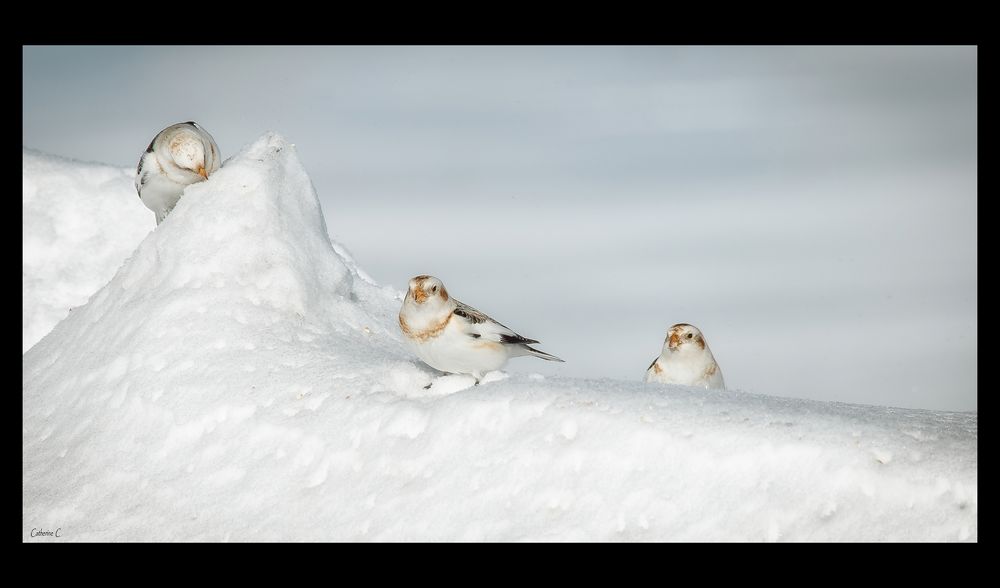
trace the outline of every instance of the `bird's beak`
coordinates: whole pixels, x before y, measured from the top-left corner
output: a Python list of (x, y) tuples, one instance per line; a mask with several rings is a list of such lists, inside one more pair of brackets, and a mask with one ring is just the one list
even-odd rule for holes
[(200, 166), (198, 170), (198, 174), (204, 178), (207, 179), (207, 172), (204, 166)]
[(668, 348), (673, 349), (677, 347), (680, 343), (680, 337), (675, 333), (671, 333), (668, 339)]

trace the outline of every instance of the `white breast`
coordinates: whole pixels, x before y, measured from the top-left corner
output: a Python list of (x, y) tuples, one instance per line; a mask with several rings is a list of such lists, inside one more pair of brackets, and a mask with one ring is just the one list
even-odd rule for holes
[(155, 213), (157, 224), (161, 223), (178, 202), (186, 186), (176, 183), (160, 173), (150, 176), (140, 192), (140, 197), (144, 205)]
[[(656, 365), (650, 367), (646, 374), (645, 382), (652, 382), (693, 386), (698, 386), (708, 388), (724, 388), (725, 386), (721, 370), (711, 357), (686, 358), (683, 360), (661, 357), (657, 361)], [(656, 370), (657, 366), (662, 370), (658, 374)], [(714, 365), (714, 371), (710, 370)]]
[(472, 337), (463, 330), (462, 323), (454, 318), (438, 336), (422, 340), (409, 339), (414, 350), (421, 360), (436, 369), (450, 373), (481, 374), (501, 368), (506, 362), (509, 356), (506, 348), (502, 343)]

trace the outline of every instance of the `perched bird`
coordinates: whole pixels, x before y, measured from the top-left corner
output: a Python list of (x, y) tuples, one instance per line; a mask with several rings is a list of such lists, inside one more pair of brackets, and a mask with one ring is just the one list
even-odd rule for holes
[(564, 361), (559, 358), (528, 346), (539, 341), (525, 338), (481, 312), (451, 297), (439, 278), (421, 274), (411, 279), (399, 315), (399, 323), (403, 334), (421, 360), (433, 368), (447, 373), (470, 374), (476, 379), (476, 385), (485, 373), (502, 367), (510, 357), (530, 355), (553, 361)]
[(220, 151), (213, 137), (193, 121), (171, 125), (159, 132), (153, 139), (139, 161), (135, 183), (137, 191), (144, 205), (155, 213), (157, 225), (161, 223), (177, 203), (186, 186), (206, 179), (221, 166)]
[(689, 324), (679, 323), (671, 327), (665, 340), (660, 356), (656, 358), (646, 371), (645, 382), (652, 382), (698, 386), (709, 388), (725, 388), (722, 373), (700, 330)]

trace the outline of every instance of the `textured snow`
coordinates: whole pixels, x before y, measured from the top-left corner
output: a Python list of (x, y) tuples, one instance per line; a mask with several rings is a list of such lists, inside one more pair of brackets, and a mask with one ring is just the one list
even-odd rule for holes
[[(402, 292), (372, 283), (340, 245), (331, 243), (314, 189), (291, 144), (270, 133), (244, 148), (207, 181), (190, 187), (168, 219), (145, 237), (113, 277), (23, 356), (23, 537), (25, 541), (276, 540), (622, 540), (793, 541), (832, 540), (977, 541), (977, 414), (953, 413), (831, 403), (615, 380), (490, 373), (479, 387), (463, 376), (441, 377), (417, 361), (401, 342), (396, 319)], [(99, 174), (69, 185), (69, 163), (25, 154), (25, 185), (62, 182), (64, 199), (103, 191)], [(148, 233), (154, 222), (141, 205), (135, 223)], [(60, 530), (60, 538), (31, 538), (32, 529)]]
[(139, 200), (133, 184), (134, 170), (80, 162), (43, 154), (29, 149), (23, 149), (22, 217), (23, 221), (22, 264), (22, 351), (26, 351), (47, 333), (75, 307), (84, 304), (91, 295), (108, 282), (123, 262), (155, 224), (152, 216)]

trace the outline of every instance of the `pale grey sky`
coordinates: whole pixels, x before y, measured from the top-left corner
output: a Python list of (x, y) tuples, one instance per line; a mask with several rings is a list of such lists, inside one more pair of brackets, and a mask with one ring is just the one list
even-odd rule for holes
[(58, 155), (131, 167), (156, 131), (174, 122), (195, 119), (213, 134), (226, 157), (268, 129), (278, 131), (295, 143), (320, 195), (329, 230), (376, 280), (402, 289), (413, 274), (430, 273), (441, 278), (457, 298), (478, 307), (567, 360), (565, 365), (515, 358), (508, 369), (553, 374), (640, 379), (673, 322), (689, 322), (702, 328), (732, 388), (776, 395), (933, 409), (977, 409), (977, 49), (973, 47), (24, 47), (23, 145)]

